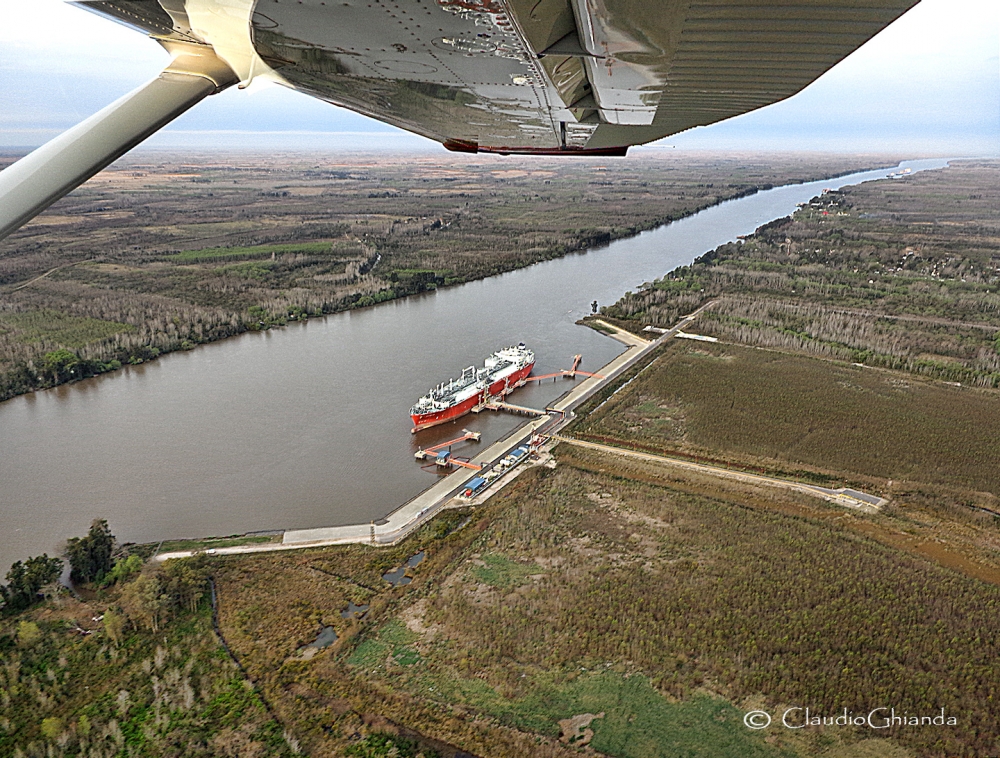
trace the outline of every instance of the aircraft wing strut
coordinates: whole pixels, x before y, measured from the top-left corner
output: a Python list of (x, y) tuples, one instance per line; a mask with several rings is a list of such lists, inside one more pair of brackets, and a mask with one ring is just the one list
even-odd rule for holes
[(0, 240), (151, 135), (206, 97), (237, 82), (236, 75), (208, 47), (191, 45), (178, 49), (178, 54), (159, 76), (113, 103), (0, 172)]

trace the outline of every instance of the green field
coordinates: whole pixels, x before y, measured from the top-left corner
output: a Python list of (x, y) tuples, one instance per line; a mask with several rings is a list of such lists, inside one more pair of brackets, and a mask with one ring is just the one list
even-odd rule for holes
[(578, 426), (579, 437), (726, 459), (745, 464), (761, 463), (793, 473), (799, 464), (840, 479), (854, 474), (888, 480), (931, 483), (1000, 494), (1000, 435), (1000, 392), (953, 386), (914, 377), (905, 373), (859, 367), (804, 356), (729, 345), (677, 344), (636, 380)]
[(526, 582), (531, 575), (540, 573), (542, 569), (537, 564), (517, 562), (501, 555), (487, 554), (481, 558), (482, 565), (476, 564), (472, 570), (475, 577), (484, 584), (503, 590), (509, 590)]
[(346, 661), (349, 665), (372, 671), (381, 667), (390, 655), (393, 666), (409, 666), (420, 662), (420, 656), (411, 645), (418, 637), (398, 621), (391, 621), (380, 629), (376, 634), (360, 643)]
[(44, 342), (75, 349), (110, 338), (116, 335), (135, 331), (135, 327), (125, 323), (71, 315), (50, 310), (41, 310), (16, 313), (7, 312), (0, 315), (0, 334), (5, 332), (19, 342), (29, 344)]
[(589, 723), (594, 734), (588, 745), (602, 754), (624, 758), (654, 758), (677, 755), (705, 758), (746, 757), (796, 758), (799, 754), (790, 749), (771, 747), (760, 735), (747, 730), (742, 722), (743, 713), (722, 698), (700, 695), (679, 702), (669, 700), (652, 687), (648, 678), (635, 674), (627, 676), (613, 671), (582, 672), (570, 677), (539, 671), (520, 697), (506, 699), (479, 679), (458, 680), (445, 677), (434, 679), (436, 696), (454, 703), (465, 703), (477, 710), (519, 729), (560, 738), (559, 721), (581, 714), (604, 714)]

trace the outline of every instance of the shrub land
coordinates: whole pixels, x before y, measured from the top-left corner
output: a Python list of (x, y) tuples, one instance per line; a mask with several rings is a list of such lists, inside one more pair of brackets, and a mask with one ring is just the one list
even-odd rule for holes
[(677, 342), (647, 370), (573, 429), (580, 438), (750, 467), (763, 467), (788, 476), (807, 478), (822, 485), (852, 480), (873, 485), (888, 495), (911, 483), (937, 484), (974, 492), (1000, 494), (1000, 437), (1000, 395), (996, 391), (952, 386), (893, 371), (877, 370), (792, 354), (731, 345)]
[[(977, 756), (996, 751), (1000, 727), (994, 707), (1000, 588), (935, 565), (865, 535), (888, 536), (912, 523), (898, 516), (864, 517), (787, 495), (724, 492), (675, 480), (667, 469), (632, 470), (616, 457), (575, 449), (559, 452), (556, 469), (532, 468), (500, 493), (463, 528), (442, 538), (423, 533), (412, 545), (378, 553), (362, 547), (222, 560), (217, 567), (222, 631), (238, 657), (308, 753), (337, 756), (362, 733), (385, 726), (436, 750), (467, 750), (481, 756), (570, 755), (583, 745), (610, 756), (848, 756), (863, 749), (884, 756)], [(745, 709), (807, 703), (814, 712), (867, 711), (888, 703), (910, 713), (955, 715), (960, 726), (878, 732), (852, 728), (752, 733), (741, 722)], [(392, 588), (378, 575), (400, 564), (419, 547), (427, 552), (408, 585)], [(339, 639), (325, 651), (307, 658), (300, 651), (325, 626), (334, 626)], [(351, 601), (370, 605), (362, 619), (341, 617)]]
[(96, 177), (0, 246), (0, 399), (153, 359), (165, 352), (313, 316), (376, 303), (499, 273), (633, 234), (725, 200), (779, 184), (819, 178), (894, 162), (858, 156), (805, 157), (687, 156), (644, 154), (641, 161), (621, 160), (605, 164), (437, 155), (431, 158), (368, 156), (335, 163), (307, 156), (217, 159), (201, 167), (129, 157)]
[(24, 567), (18, 562), (7, 575), (6, 601), (0, 621), (0, 755), (22, 758), (59, 755), (98, 758), (117, 756), (292, 756), (298, 750), (219, 641), (213, 629), (208, 571), (203, 561), (195, 560), (143, 566), (142, 558), (119, 547), (104, 522), (96, 522), (88, 535), (71, 543), (70, 558), (82, 598), (54, 585), (62, 561), (43, 556), (26, 562), (28, 576), (43, 562), (53, 569), (26, 592)]
[[(996, 530), (927, 512), (853, 514), (791, 492), (764, 492), (698, 475), (681, 476), (661, 465), (566, 446), (556, 449), (555, 467), (531, 467), (477, 511), (446, 511), (402, 545), (378, 550), (361, 545), (249, 556), (210, 556), (143, 564), (147, 549), (121, 548), (102, 521), (71, 546), (82, 599), (34, 586), (27, 607), (8, 605), (0, 622), (1, 752), (15, 756), (224, 755), (405, 756), (429, 758), (578, 755), (582, 748), (621, 758), (664, 756), (822, 758), (990, 755), (1000, 748), (995, 665), (1000, 628), (1000, 566), (972, 578), (970, 555), (988, 568)], [(957, 726), (871, 730), (853, 727), (747, 730), (742, 714), (808, 704), (813, 713), (867, 712), (883, 705), (911, 714), (955, 716)], [(52, 558), (30, 560), (40, 583), (51, 580)], [(216, 597), (221, 640), (213, 633), (212, 599)], [(402, 566), (409, 581), (390, 584)]]

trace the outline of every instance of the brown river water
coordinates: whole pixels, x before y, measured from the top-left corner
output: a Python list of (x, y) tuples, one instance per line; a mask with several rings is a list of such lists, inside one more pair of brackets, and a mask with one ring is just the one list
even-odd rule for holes
[[(607, 246), (472, 283), (260, 333), (247, 334), (107, 375), (0, 403), (0, 576), (13, 561), (44, 552), (57, 555), (67, 537), (84, 534), (93, 518), (105, 517), (120, 540), (145, 542), (263, 530), (341, 525), (379, 519), (436, 481), (413, 460), (416, 448), (453, 438), (464, 427), (482, 432), (482, 443), (454, 450), (470, 456), (525, 421), (520, 417), (483, 413), (412, 435), (408, 409), (428, 388), (482, 362), (493, 350), (522, 341), (536, 352), (536, 375), (568, 367), (574, 353), (583, 354), (582, 370), (594, 371), (623, 350), (623, 345), (573, 322), (590, 312), (591, 300), (610, 305), (623, 294), (768, 221), (786, 215), (822, 190), (884, 177), (884, 170), (771, 190), (716, 206), (685, 219)], [(510, 401), (539, 408), (571, 387), (569, 379), (520, 388)], [(946, 165), (942, 159), (906, 162), (914, 171)]]

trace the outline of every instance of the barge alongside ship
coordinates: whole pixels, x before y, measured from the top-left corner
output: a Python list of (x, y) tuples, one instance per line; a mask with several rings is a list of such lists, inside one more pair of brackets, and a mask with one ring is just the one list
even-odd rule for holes
[(465, 369), (460, 377), (439, 385), (420, 398), (410, 411), (414, 432), (459, 418), (491, 398), (504, 396), (523, 383), (532, 370), (535, 360), (534, 353), (525, 347), (524, 342), (514, 346), (499, 350), (486, 359), (483, 368), (477, 369), (471, 366)]

